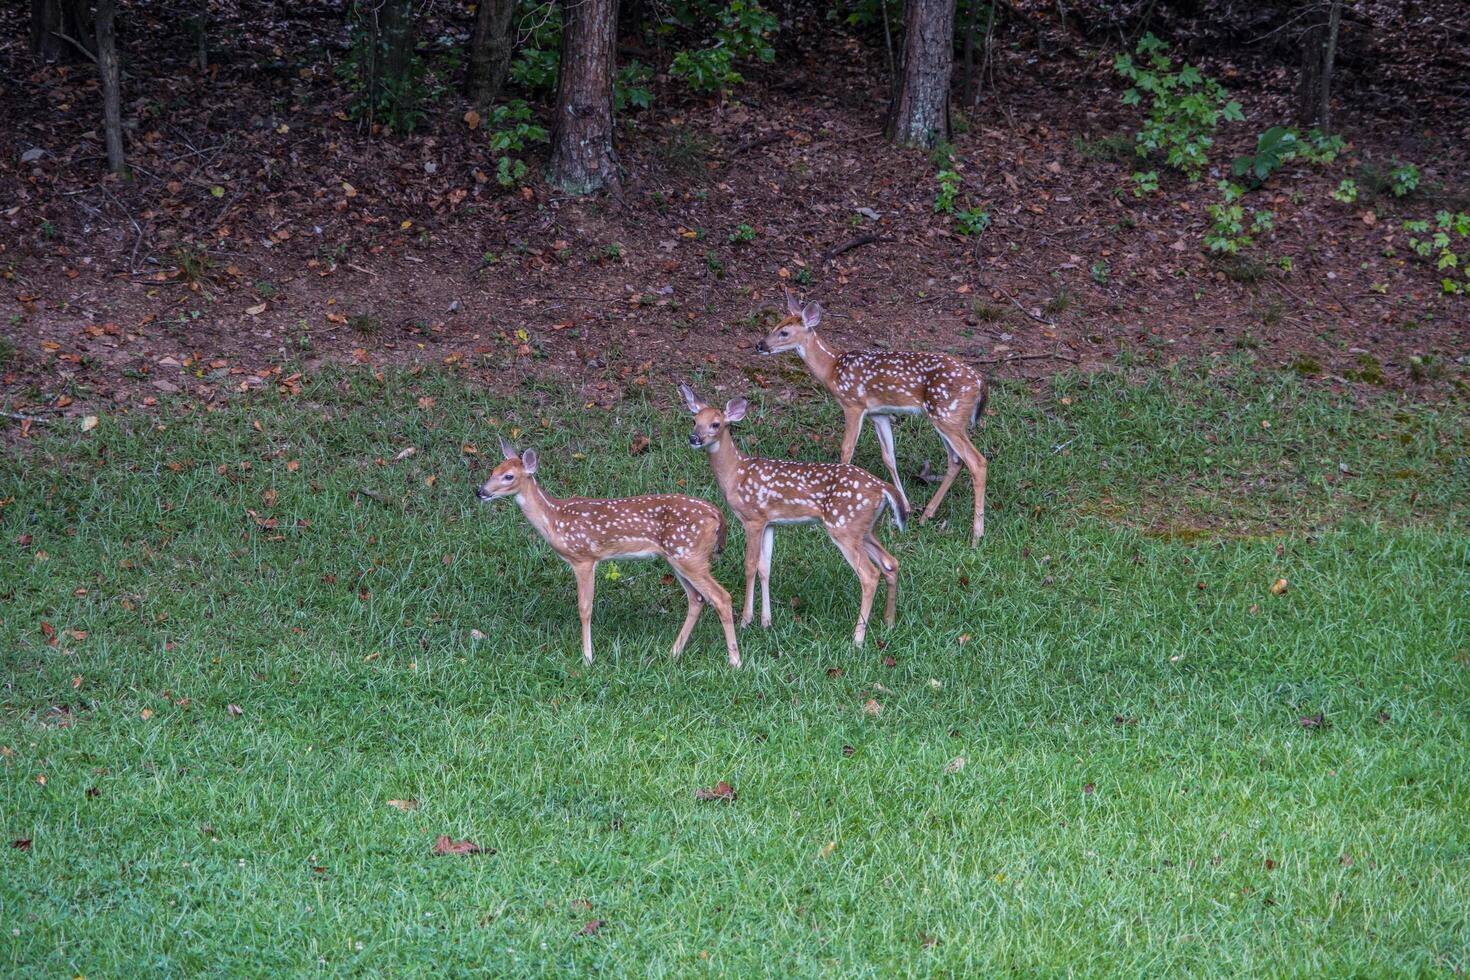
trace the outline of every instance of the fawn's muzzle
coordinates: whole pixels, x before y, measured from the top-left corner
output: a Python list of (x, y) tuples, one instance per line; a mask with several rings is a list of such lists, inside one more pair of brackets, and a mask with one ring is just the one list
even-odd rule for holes
[(763, 354), (769, 354), (770, 350), (766, 342), (765, 338), (764, 338), (756, 344), (756, 352)]
[(483, 501), (488, 501), (493, 499), (491, 494), (487, 493), (483, 486), (481, 486), (476, 488), (476, 496)]
[(688, 440), (691, 447), (695, 448), (699, 448), (702, 444), (701, 440), (697, 433), (691, 433)]

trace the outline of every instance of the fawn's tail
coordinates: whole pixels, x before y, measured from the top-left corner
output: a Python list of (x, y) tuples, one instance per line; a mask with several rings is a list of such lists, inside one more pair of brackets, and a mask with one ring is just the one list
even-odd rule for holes
[(908, 508), (904, 506), (902, 498), (897, 489), (893, 484), (884, 481), (882, 493), (893, 514), (895, 522), (900, 531), (904, 530), (909, 514)]

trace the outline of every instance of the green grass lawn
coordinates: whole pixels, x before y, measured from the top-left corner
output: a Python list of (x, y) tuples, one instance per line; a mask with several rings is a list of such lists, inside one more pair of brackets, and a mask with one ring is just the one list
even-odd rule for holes
[[(1059, 379), (1043, 393), (1002, 385), (976, 441), (992, 460), (987, 537), (968, 548), (969, 482), (961, 480), (934, 524), (879, 531), (902, 563), (898, 626), (851, 648), (857, 580), (820, 532), (793, 528), (777, 535), (771, 631), (741, 631), (745, 670), (728, 669), (714, 617), (704, 618), (681, 662), (667, 659), (685, 604), (660, 563), (601, 567), (591, 669), (581, 664), (572, 575), (508, 504), (487, 508), (472, 496), (502, 433), (540, 448), (542, 484), (552, 493), (718, 492), (672, 389), (606, 414), (530, 382), (509, 401), (443, 376), (338, 374), (287, 400), (269, 393), (228, 409), (106, 419), (85, 435), (71, 423), (1, 456), (0, 644), (4, 688), (0, 700), (0, 971), (33, 976), (412, 972), (919, 975), (1074, 974), (1451, 975), (1470, 967), (1470, 412), (1421, 404), (1353, 401), (1219, 365), (1132, 381), (1116, 375)], [(841, 418), (828, 399), (760, 400), (737, 434), (746, 449), (831, 459)], [(898, 427), (903, 471), (941, 454), (922, 420)], [(739, 527), (715, 572), (740, 600)], [(431, 857), (437, 835), (473, 840), (495, 854)], [(732, 803), (696, 802), (694, 792), (727, 779), (739, 794)], [(881, 473), (871, 432), (857, 461)], [(653, 437), (648, 453), (627, 450), (636, 432)]]

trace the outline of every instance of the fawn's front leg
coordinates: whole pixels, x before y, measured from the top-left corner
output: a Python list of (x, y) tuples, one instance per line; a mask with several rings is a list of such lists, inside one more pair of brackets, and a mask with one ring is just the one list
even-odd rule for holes
[(578, 598), (578, 609), (581, 627), (584, 664), (591, 665), (593, 658), (590, 624), (595, 588), (595, 573), (597, 562), (592, 560), (585, 560), (572, 565), (576, 578)]

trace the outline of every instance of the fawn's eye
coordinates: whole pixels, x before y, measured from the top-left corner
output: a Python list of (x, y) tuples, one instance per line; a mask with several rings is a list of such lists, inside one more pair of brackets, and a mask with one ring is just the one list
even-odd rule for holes
[(717, 423), (713, 423), (711, 427), (712, 431), (717, 431), (720, 427), (720, 423), (716, 422)]
[(779, 334), (780, 337), (784, 338), (789, 335), (789, 330), (783, 329)]
[(505, 482), (512, 480), (514, 474), (507, 473), (502, 476), (502, 481)]

